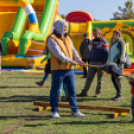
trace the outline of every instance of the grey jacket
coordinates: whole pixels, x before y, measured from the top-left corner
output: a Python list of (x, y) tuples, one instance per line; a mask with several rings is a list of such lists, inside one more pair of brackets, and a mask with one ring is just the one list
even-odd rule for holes
[(84, 39), (82, 43), (81, 42), (80, 51), (82, 58), (83, 59), (89, 59), (89, 55), (90, 53), (89, 49), (90, 41), (89, 39)]
[[(115, 42), (114, 43), (111, 47), (109, 53), (109, 59), (111, 60), (107, 60), (114, 63), (115, 63), (119, 65), (122, 70), (124, 66), (124, 64), (126, 61), (125, 52), (126, 54), (126, 45), (123, 39), (121, 38), (119, 38), (119, 40)], [(114, 49), (111, 48), (115, 45), (117, 47), (114, 47)]]

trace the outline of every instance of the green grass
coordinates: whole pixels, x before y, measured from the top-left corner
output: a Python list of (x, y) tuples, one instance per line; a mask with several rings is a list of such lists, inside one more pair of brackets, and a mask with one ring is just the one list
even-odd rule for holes
[[(45, 96), (49, 96), (50, 89), (51, 85), (51, 75), (48, 79), (43, 87), (38, 87), (35, 83), (36, 81), (40, 81), (44, 75), (23, 75), (23, 72), (3, 72), (0, 78), (0, 134), (59, 134), (130, 134), (134, 133), (133, 128), (133, 124), (128, 122), (132, 119), (132, 115), (130, 114), (114, 119), (109, 118), (109, 112), (83, 110), (79, 110), (86, 115), (84, 118), (78, 118), (70, 117), (71, 109), (59, 109), (59, 113), (62, 118), (56, 119), (52, 119), (50, 110), (39, 112), (34, 111), (35, 106), (33, 106), (33, 101), (39, 100), (40, 101), (45, 101), (43, 97)], [(88, 93), (88, 97), (80, 98), (77, 99), (78, 104), (86, 104), (102, 106), (127, 107), (130, 107), (131, 101), (130, 86), (124, 77), (122, 81), (122, 94), (124, 98), (123, 101), (115, 102), (110, 99), (115, 96), (116, 92), (111, 81), (110, 75), (105, 75), (103, 80), (102, 93), (101, 98), (94, 98), (95, 91), (96, 87), (96, 76)], [(81, 75), (76, 75), (76, 93), (80, 93), (82, 88), (84, 87), (85, 81), (87, 79), (80, 79)]]

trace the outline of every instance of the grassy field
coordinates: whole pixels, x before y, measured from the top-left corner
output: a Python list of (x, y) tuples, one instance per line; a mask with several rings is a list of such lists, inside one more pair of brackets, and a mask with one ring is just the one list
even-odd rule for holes
[[(70, 117), (70, 113), (71, 113), (70, 109), (59, 109), (59, 113), (62, 118), (56, 119), (52, 119), (50, 110), (39, 112), (34, 111), (35, 106), (33, 106), (33, 101), (39, 100), (44, 101), (44, 96), (49, 96), (50, 89), (51, 83), (51, 75), (48, 79), (43, 87), (38, 87), (35, 83), (36, 81), (40, 81), (44, 75), (23, 75), (23, 72), (3, 72), (0, 78), (0, 134), (133, 134), (134, 132), (133, 123), (129, 123), (132, 117), (130, 113), (124, 116), (113, 119), (109, 118), (109, 112), (94, 111), (84, 110), (79, 110), (86, 115), (84, 118), (78, 118)], [(102, 94), (100, 98), (94, 98), (95, 91), (96, 85), (96, 76), (91, 87), (88, 93), (88, 97), (80, 98), (77, 99), (78, 104), (88, 104), (102, 106), (130, 107), (131, 99), (130, 86), (124, 77), (122, 81), (122, 94), (124, 98), (123, 101), (115, 102), (110, 99), (115, 96), (116, 93), (112, 83), (109, 75), (104, 76), (102, 89)], [(87, 79), (80, 79), (81, 75), (76, 75), (76, 93), (80, 93), (82, 88), (84, 87), (85, 81)]]

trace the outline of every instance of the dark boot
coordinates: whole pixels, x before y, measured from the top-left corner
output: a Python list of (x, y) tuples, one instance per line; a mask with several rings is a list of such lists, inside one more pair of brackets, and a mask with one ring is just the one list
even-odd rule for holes
[(84, 97), (88, 96), (86, 92), (84, 91), (80, 92), (82, 93), (75, 95), (78, 97)]
[(35, 82), (37, 85), (42, 86), (45, 84), (41, 81), (42, 82)]
[(96, 89), (96, 95), (93, 97), (100, 97), (101, 95), (101, 90), (100, 89)]

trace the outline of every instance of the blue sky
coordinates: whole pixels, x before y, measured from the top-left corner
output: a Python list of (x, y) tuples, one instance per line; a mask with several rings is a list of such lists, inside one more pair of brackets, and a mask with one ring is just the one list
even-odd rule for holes
[[(119, 6), (124, 7), (126, 6), (124, 5), (127, 0), (59, 0), (59, 14), (62, 14), (66, 15), (70, 12), (78, 10), (82, 10), (87, 12), (91, 14), (93, 17), (94, 18), (98, 20), (108, 20), (113, 17), (113, 13), (119, 11), (118, 8)], [(132, 0), (133, 2), (134, 4), (134, 0)], [(134, 7), (133, 8), (134, 10)]]

